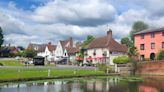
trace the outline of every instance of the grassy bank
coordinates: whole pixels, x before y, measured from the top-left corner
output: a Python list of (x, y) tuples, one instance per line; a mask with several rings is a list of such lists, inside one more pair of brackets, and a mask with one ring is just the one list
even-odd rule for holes
[(19, 60), (11, 59), (0, 59), (0, 64), (2, 64), (4, 66), (22, 66), (23, 65)]
[(50, 69), (47, 69), (43, 68), (45, 69), (39, 68), (40, 69), (24, 68), (17, 69), (9, 68), (1, 68), (0, 71), (0, 82), (11, 81), (24, 80), (28, 80), (43, 79), (58, 78), (67, 78), (79, 76), (89, 76), (100, 75), (104, 75), (106, 74), (102, 71), (94, 70), (69, 70), (63, 69), (65, 70), (52, 69), (48, 70)]

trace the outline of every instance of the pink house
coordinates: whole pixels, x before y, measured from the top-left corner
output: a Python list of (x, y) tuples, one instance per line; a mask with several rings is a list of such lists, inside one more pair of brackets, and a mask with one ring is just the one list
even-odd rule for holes
[(144, 30), (140, 32), (134, 34), (134, 44), (138, 51), (140, 56), (140, 60), (148, 59), (153, 60), (156, 58), (157, 54), (160, 50), (164, 49), (164, 26), (163, 28), (153, 29)]

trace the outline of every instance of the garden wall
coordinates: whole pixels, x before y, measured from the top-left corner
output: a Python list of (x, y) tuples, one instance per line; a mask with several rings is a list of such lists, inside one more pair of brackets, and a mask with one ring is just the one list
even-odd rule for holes
[(137, 74), (146, 75), (164, 75), (164, 61), (143, 61), (145, 62), (141, 62), (137, 64)]

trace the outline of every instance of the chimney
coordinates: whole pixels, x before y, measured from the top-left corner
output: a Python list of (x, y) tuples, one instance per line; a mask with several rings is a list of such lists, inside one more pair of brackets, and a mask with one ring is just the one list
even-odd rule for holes
[(112, 39), (112, 30), (110, 28), (107, 32), (107, 36), (109, 40)]
[(48, 42), (48, 45), (51, 45), (51, 42)]
[(69, 39), (70, 43), (70, 47), (73, 47), (73, 40), (71, 36)]

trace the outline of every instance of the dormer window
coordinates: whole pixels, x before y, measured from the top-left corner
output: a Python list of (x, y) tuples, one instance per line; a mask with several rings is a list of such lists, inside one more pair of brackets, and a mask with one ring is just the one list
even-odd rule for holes
[(107, 56), (107, 52), (105, 50), (102, 55), (105, 57)]

